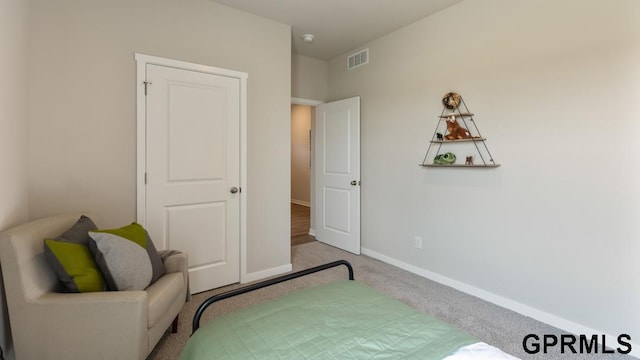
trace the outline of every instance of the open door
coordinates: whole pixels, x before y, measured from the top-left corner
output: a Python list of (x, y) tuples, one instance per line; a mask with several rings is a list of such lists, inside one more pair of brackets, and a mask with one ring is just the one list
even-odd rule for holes
[(316, 239), (327, 244), (360, 255), (360, 97), (354, 97), (347, 99), (323, 104), (316, 107), (315, 132), (315, 193)]

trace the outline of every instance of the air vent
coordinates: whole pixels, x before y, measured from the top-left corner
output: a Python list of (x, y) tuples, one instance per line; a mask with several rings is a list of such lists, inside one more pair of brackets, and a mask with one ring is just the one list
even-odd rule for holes
[(368, 64), (369, 58), (369, 50), (368, 48), (348, 56), (348, 70), (351, 70), (361, 66), (364, 65)]

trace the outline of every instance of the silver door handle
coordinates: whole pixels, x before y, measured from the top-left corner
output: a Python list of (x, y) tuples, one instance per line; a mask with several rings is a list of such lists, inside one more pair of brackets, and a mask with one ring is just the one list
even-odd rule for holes
[(358, 184), (358, 182), (356, 180), (352, 180), (350, 184), (353, 186), (359, 185)]
[(231, 187), (230, 190), (231, 193), (234, 194), (238, 192), (238, 188), (236, 187)]

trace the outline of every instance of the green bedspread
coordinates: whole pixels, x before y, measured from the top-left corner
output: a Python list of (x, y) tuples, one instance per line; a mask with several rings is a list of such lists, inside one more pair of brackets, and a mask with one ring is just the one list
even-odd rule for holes
[(345, 359), (442, 359), (461, 347), (479, 341), (451, 326), (385, 295), (364, 284), (354, 281), (338, 281), (316, 287), (293, 292), (280, 298), (216, 318), (202, 325), (190, 339), (180, 356), (181, 360), (266, 359), (315, 359), (320, 360)]

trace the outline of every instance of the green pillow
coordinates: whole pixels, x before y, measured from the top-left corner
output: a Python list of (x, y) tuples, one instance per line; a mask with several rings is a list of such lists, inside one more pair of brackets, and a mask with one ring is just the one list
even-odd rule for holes
[(91, 253), (86, 245), (79, 244), (51, 239), (45, 239), (44, 254), (48, 262), (52, 267), (58, 278), (63, 285), (66, 292), (96, 292), (105, 290), (105, 281)]
[(127, 226), (115, 229), (100, 230), (88, 232), (91, 238), (90, 247), (95, 256), (95, 260), (103, 274), (110, 290), (143, 290), (152, 283), (166, 273), (166, 269), (147, 232), (140, 224), (134, 222)]

